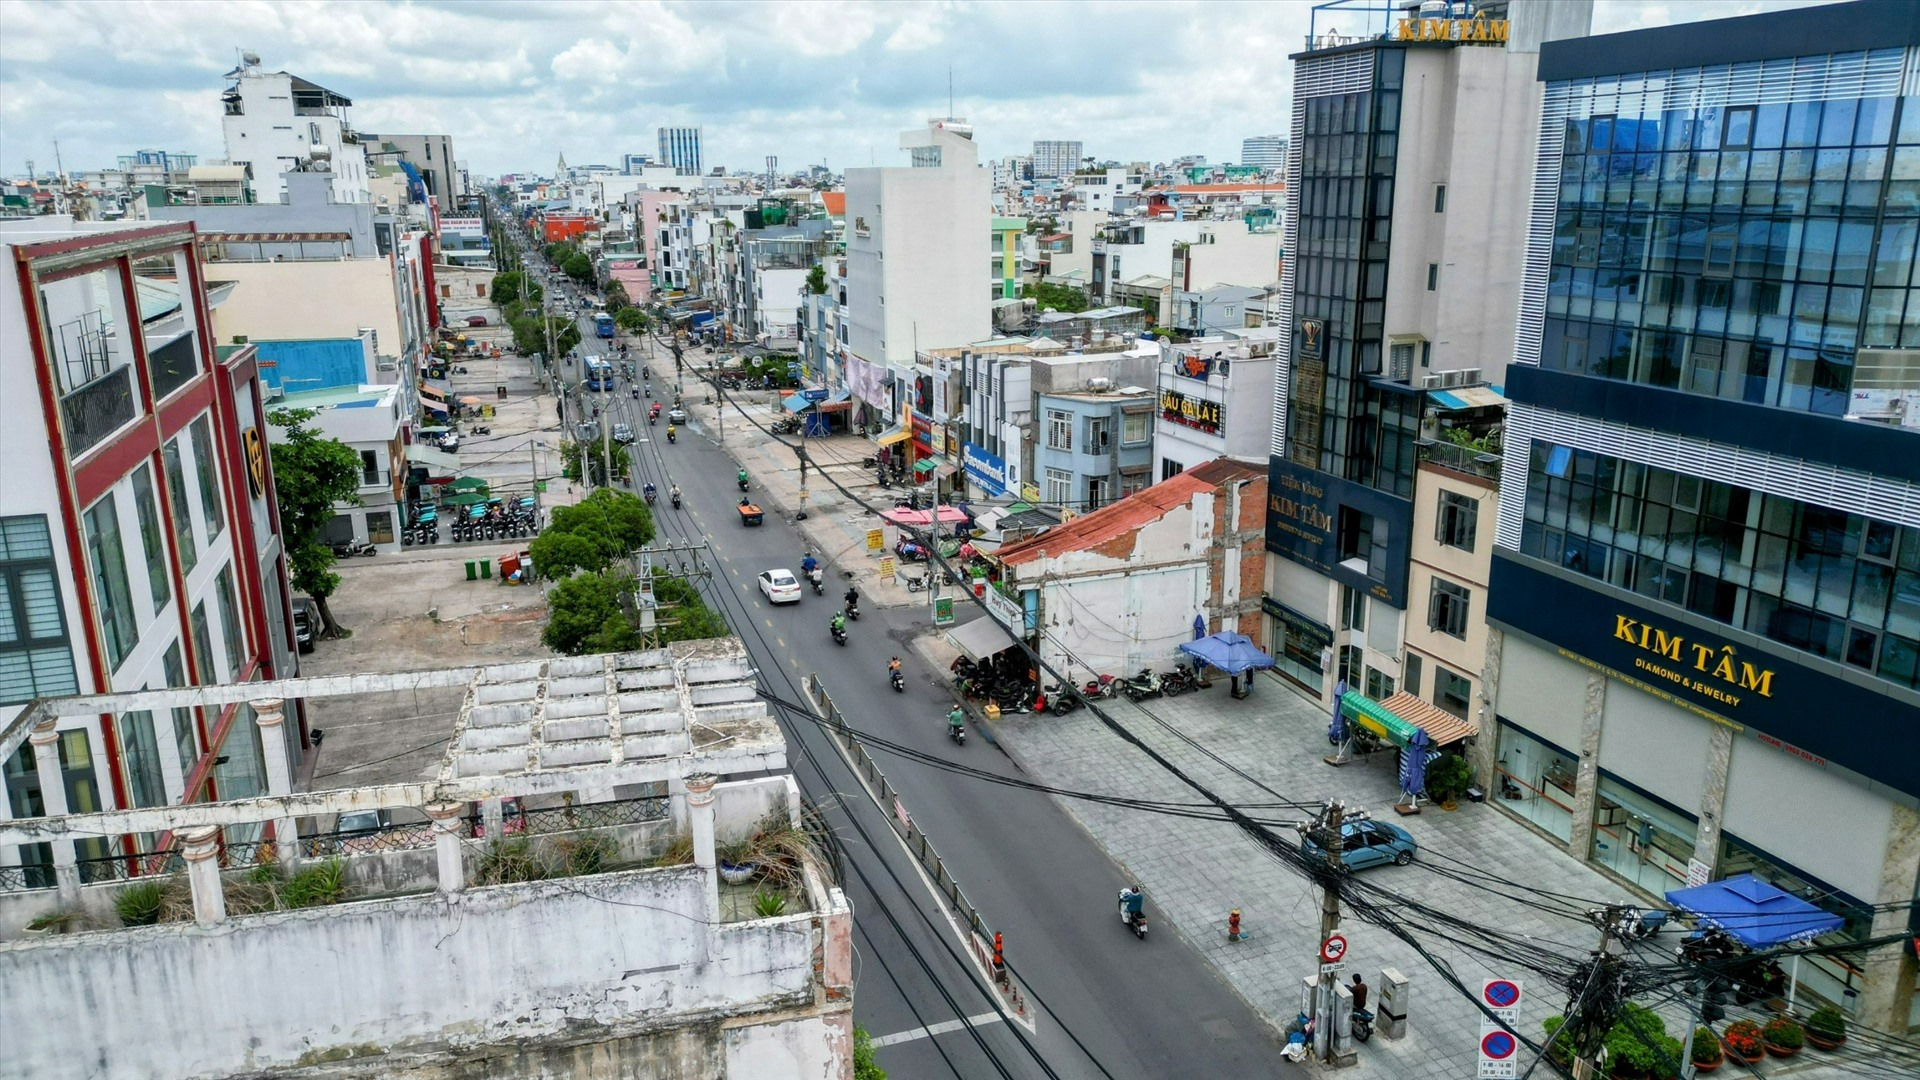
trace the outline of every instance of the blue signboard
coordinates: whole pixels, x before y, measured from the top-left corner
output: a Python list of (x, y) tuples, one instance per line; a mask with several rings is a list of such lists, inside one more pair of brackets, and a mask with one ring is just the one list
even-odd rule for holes
[(800, 392), (809, 400), (817, 404), (826, 401), (830, 395), (830, 390), (823, 388), (807, 388)]
[(1006, 464), (1002, 459), (967, 441), (962, 446), (962, 465), (969, 478), (993, 496), (1005, 495), (1007, 482)]
[[(1270, 459), (1265, 548), (1320, 574), (1400, 609), (1405, 610), (1413, 510), (1411, 501), (1275, 457)], [(1361, 522), (1371, 530), (1364, 545), (1358, 543)], [(1356, 546), (1353, 552), (1342, 551), (1343, 542)]]

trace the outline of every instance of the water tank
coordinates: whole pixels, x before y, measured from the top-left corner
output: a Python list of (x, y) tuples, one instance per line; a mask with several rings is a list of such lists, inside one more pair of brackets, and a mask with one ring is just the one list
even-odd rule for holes
[(1094, 377), (1087, 381), (1087, 391), (1099, 393), (1108, 391), (1111, 387), (1111, 379), (1106, 377)]
[(1448, 17), (1450, 5), (1448, 0), (1425, 0), (1420, 4), (1419, 13), (1420, 18), (1440, 19)]

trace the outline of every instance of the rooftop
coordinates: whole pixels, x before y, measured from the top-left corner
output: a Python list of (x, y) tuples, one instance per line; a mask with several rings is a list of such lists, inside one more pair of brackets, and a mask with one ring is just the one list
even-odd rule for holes
[(1017, 566), (1046, 557), (1087, 550), (1164, 517), (1173, 509), (1188, 504), (1194, 494), (1212, 489), (1215, 485), (1191, 469), (1118, 501), (1049, 529), (1037, 535), (1002, 548), (997, 554), (1002, 565)]

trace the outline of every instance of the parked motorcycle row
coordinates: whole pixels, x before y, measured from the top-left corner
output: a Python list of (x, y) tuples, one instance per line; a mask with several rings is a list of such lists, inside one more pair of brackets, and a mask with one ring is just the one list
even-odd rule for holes
[(1034, 696), (1023, 674), (983, 675), (979, 667), (964, 659), (956, 667), (955, 684), (971, 699), (991, 698), (1004, 711), (1026, 712), (1044, 709), (1057, 716), (1063, 716), (1092, 701), (1124, 696), (1136, 703), (1153, 697), (1174, 696), (1203, 687), (1197, 665), (1179, 662), (1170, 672), (1158, 673), (1147, 667), (1131, 677), (1101, 674), (1079, 686), (1055, 684)]
[[(482, 542), (513, 538), (526, 538), (537, 534), (538, 528), (535, 499), (524, 495), (510, 504), (500, 499), (449, 509), (445, 535), (451, 542)], [(415, 503), (410, 508), (407, 527), (402, 530), (401, 537), (404, 546), (436, 544), (443, 538), (440, 508), (431, 504)]]

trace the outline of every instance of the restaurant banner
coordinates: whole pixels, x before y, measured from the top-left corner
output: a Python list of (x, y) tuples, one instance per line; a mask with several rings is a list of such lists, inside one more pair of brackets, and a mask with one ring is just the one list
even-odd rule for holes
[(1222, 431), (1222, 408), (1221, 403), (1162, 389), (1159, 396), (1161, 414), (1164, 419), (1213, 435), (1220, 435)]

